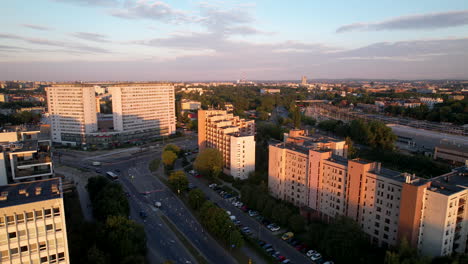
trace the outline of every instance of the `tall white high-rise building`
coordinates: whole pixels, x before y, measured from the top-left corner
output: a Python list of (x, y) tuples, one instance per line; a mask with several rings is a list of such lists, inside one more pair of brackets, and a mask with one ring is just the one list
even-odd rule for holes
[(174, 133), (176, 124), (175, 115), (175, 104), (174, 87), (166, 84), (123, 84), (109, 87), (110, 92), (112, 96), (112, 104), (113, 112), (114, 130), (123, 132), (153, 130), (157, 131), (162, 135), (166, 135)]
[(110, 93), (112, 104), (112, 122), (102, 119), (103, 115), (98, 116), (99, 109), (95, 93), (95, 85), (89, 84), (67, 84), (53, 85), (47, 88), (48, 101), (52, 132), (52, 142), (73, 145), (94, 146), (143, 141), (152, 138), (175, 133), (175, 104), (174, 87), (168, 84), (136, 83), (110, 85), (106, 87)]
[(85, 135), (93, 132), (97, 132), (98, 128), (96, 108), (95, 90), (94, 85), (74, 84), (60, 84), (51, 86), (46, 88), (47, 93), (49, 117), (50, 117), (52, 134), (51, 132), (52, 141), (58, 143), (69, 144), (86, 143)]

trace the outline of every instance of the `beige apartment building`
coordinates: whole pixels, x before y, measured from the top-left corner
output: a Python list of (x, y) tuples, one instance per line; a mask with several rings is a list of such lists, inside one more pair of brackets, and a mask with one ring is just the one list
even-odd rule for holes
[(454, 252), (463, 253), (467, 251), (466, 244), (468, 240), (468, 215), (464, 209), (468, 193), (468, 167), (462, 167), (448, 174), (429, 180), (423, 179), (407, 173), (403, 173), (383, 168), (378, 162), (372, 162), (360, 159), (347, 159), (347, 147), (344, 142), (332, 138), (304, 135), (303, 131), (294, 130), (285, 135), (284, 142), (269, 145), (269, 190), (272, 195), (301, 207), (302, 213), (328, 220), (338, 216), (346, 216), (356, 221), (375, 244), (382, 246), (394, 246), (404, 238), (425, 255), (437, 256), (450, 254)]
[(69, 259), (67, 237), (61, 182), (59, 178), (44, 180), (0, 186), (0, 262), (12, 264), (31, 264), (50, 263), (65, 264), (70, 263)]
[(175, 133), (175, 106), (174, 87), (166, 84), (123, 84), (119, 85), (114, 85), (109, 87), (110, 94), (112, 95), (112, 102), (114, 127), (114, 131), (125, 132), (152, 131), (160, 135), (167, 135)]
[(78, 143), (86, 143), (86, 134), (98, 131), (96, 108), (95, 90), (94, 85), (76, 84), (57, 84), (46, 88), (48, 105), (49, 117), (51, 122), (52, 132), (52, 142), (75, 145)]
[(226, 110), (198, 110), (198, 143), (200, 151), (206, 148), (213, 148), (217, 149), (222, 153), (224, 165), (223, 172), (236, 178), (245, 179), (248, 177), (249, 173), (255, 171), (255, 121), (242, 119), (232, 114), (228, 114)]
[[(48, 106), (52, 129), (52, 142), (69, 145), (85, 146), (90, 145), (107, 146), (111, 144), (127, 143), (147, 140), (153, 138), (175, 133), (175, 106), (174, 89), (173, 85), (154, 83), (127, 83), (123, 84), (110, 84), (105, 87), (110, 93), (103, 96), (112, 100), (112, 121), (110, 125), (107, 119), (103, 122), (97, 117), (100, 109), (95, 90), (95, 84), (56, 84), (47, 88)], [(99, 123), (107, 125), (100, 128)], [(99, 117), (108, 118), (106, 114)]]

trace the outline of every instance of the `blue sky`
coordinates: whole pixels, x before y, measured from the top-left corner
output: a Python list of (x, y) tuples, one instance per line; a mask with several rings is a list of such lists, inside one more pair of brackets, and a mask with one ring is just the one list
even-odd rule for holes
[(468, 2), (464, 0), (371, 1), (367, 0), (330, 1), (306, 0), (275, 1), (271, 0), (249, 1), (189, 1), (119, 0), (16, 0), (3, 2), (0, 20), (0, 79), (60, 80), (234, 80), (243, 77), (254, 80), (297, 79), (302, 75), (313, 78), (367, 78), (434, 79), (449, 78), (468, 79)]

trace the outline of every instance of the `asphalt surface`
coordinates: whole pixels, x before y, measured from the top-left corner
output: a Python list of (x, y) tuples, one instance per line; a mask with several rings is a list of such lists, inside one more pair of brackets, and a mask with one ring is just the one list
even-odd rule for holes
[[(61, 163), (69, 166), (100, 170), (104, 175), (106, 171), (119, 171), (119, 181), (130, 195), (129, 199), (131, 210), (131, 218), (143, 224), (147, 235), (148, 257), (151, 263), (161, 263), (167, 260), (171, 260), (175, 263), (197, 263), (171, 230), (160, 217), (162, 213), (173, 222), (179, 230), (205, 258), (210, 263), (223, 263), (230, 264), (236, 262), (229, 253), (224, 250), (213, 238), (209, 236), (191, 213), (172, 191), (167, 188), (160, 180), (153, 176), (148, 167), (150, 162), (161, 155), (161, 148), (157, 147), (146, 151), (133, 153), (119, 150), (111, 154), (91, 155), (93, 153), (59, 150)], [(170, 142), (186, 148), (196, 148), (196, 140), (181, 139)], [(155, 201), (160, 201), (162, 205), (161, 209), (157, 209), (153, 206)], [(101, 161), (102, 165), (98, 167), (92, 167), (92, 161)], [(144, 220), (140, 216), (142, 210), (149, 216)]]

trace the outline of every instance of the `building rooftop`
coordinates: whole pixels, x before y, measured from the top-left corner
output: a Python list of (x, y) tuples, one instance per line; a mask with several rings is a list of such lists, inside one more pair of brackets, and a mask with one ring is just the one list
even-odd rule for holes
[(20, 183), (0, 186), (0, 208), (2, 208), (24, 204), (60, 198), (62, 197), (61, 182), (61, 178), (54, 178), (50, 179)]
[(464, 166), (455, 169), (451, 172), (437, 177), (431, 180), (431, 187), (429, 188), (431, 191), (440, 193), (446, 195), (451, 195), (464, 190), (468, 189), (468, 166)]

